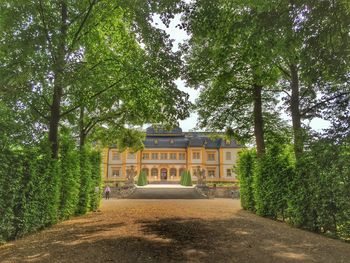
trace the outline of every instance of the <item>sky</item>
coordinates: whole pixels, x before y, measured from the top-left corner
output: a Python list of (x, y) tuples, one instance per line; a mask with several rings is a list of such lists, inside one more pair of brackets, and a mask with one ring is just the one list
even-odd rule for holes
[[(170, 36), (170, 38), (174, 40), (173, 45), (173, 51), (177, 51), (179, 44), (183, 43), (187, 39), (189, 38), (188, 34), (183, 30), (181, 30), (175, 26), (179, 24), (181, 15), (176, 15), (170, 24), (168, 29), (156, 15), (154, 18), (154, 25), (159, 28), (164, 29)], [(189, 118), (186, 119), (178, 122), (183, 131), (190, 131), (196, 127), (198, 116), (196, 112), (191, 113)], [(178, 79), (176, 83), (179, 89), (189, 94), (190, 101), (194, 102), (199, 95), (199, 91), (192, 88), (187, 87), (185, 81)], [(325, 128), (329, 127), (329, 122), (319, 118), (315, 118), (310, 122), (308, 121), (304, 123), (307, 124), (313, 129), (317, 131), (320, 131)], [(286, 120), (291, 123), (291, 119), (288, 113), (282, 113), (282, 118)]]

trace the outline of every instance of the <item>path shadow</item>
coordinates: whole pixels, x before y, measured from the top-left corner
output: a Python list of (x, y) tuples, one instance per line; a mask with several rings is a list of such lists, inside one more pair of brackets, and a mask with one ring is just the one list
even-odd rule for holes
[[(139, 220), (132, 226), (139, 229), (139, 236), (132, 236), (126, 231), (123, 236), (119, 235), (101, 235), (113, 231), (119, 231), (125, 224), (117, 223), (94, 225), (84, 224), (81, 228), (68, 225), (63, 233), (58, 232), (51, 236), (43, 236), (43, 240), (37, 240), (28, 247), (14, 251), (0, 251), (0, 259), (6, 259), (2, 262), (114, 262), (122, 263), (161, 262), (206, 262), (210, 263), (227, 262), (238, 263), (251, 262), (267, 263), (312, 262), (347, 262), (350, 257), (350, 246), (345, 244), (313, 235), (304, 231), (293, 229), (288, 226), (255, 216), (243, 211), (236, 213), (234, 217), (226, 219), (179, 218), (175, 217), (156, 220)], [(96, 235), (95, 239), (84, 239), (92, 235)], [(325, 242), (321, 248), (321, 242)]]

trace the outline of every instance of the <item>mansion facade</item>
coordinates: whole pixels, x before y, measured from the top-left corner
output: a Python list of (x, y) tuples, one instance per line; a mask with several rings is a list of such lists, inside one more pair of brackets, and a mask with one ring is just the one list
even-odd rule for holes
[(133, 172), (138, 176), (140, 171), (144, 171), (147, 175), (149, 182), (156, 181), (179, 181), (182, 173), (187, 170), (190, 171), (193, 180), (196, 181), (196, 175), (199, 172), (204, 172), (208, 182), (212, 181), (219, 182), (219, 181), (228, 182), (236, 180), (236, 176), (232, 168), (236, 162), (238, 157), (238, 152), (243, 148), (234, 141), (226, 141), (222, 139), (211, 139), (208, 133), (186, 132), (182, 132), (181, 128), (176, 128), (170, 131), (167, 131), (159, 128), (157, 129), (152, 126), (146, 129), (146, 138), (144, 142), (144, 150), (133, 153), (127, 150), (123, 152), (119, 152), (117, 147), (110, 147), (103, 150), (103, 171), (104, 181), (112, 182), (125, 181), (128, 173)]

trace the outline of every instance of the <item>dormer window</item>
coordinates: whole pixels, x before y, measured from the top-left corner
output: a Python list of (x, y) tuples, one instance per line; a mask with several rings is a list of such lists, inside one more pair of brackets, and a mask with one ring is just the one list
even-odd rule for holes
[(158, 145), (158, 139), (155, 139), (154, 142), (155, 145)]
[(170, 141), (170, 144), (174, 144), (174, 140), (172, 138)]

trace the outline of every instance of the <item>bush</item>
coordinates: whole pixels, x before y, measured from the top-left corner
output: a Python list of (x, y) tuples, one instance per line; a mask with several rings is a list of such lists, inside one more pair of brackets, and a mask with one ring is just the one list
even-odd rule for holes
[(240, 185), (240, 195), (241, 205), (245, 210), (255, 211), (255, 205), (253, 187), (253, 177), (254, 167), (256, 156), (255, 150), (245, 150), (240, 153), (236, 168), (236, 173), (237, 173)]
[(142, 186), (147, 185), (148, 181), (147, 183), (147, 174), (143, 171), (141, 171), (138, 178), (137, 184), (138, 186)]
[(80, 152), (80, 188), (78, 205), (76, 210), (76, 214), (85, 214), (90, 208), (90, 204), (91, 192), (94, 188), (93, 189), (92, 178), (92, 165), (89, 156), (88, 150), (86, 148), (82, 148)]
[(181, 176), (180, 183), (181, 185), (186, 186), (192, 186), (192, 180), (191, 175), (189, 171), (184, 171)]
[(310, 150), (305, 153), (301, 163), (299, 164), (297, 177), (293, 180), (293, 193), (290, 198), (289, 211), (291, 222), (295, 225), (310, 230), (323, 233), (334, 236), (340, 237), (345, 239), (350, 237), (350, 168), (349, 164), (350, 156), (350, 148), (348, 143), (339, 144), (323, 139), (312, 142), (310, 146)]
[(1, 147), (0, 154), (0, 242), (5, 242), (54, 224), (60, 220), (70, 218), (76, 211), (80, 214), (87, 212), (90, 208), (94, 210), (99, 206), (100, 200), (100, 193), (96, 194), (94, 191), (95, 186), (101, 187), (101, 156), (99, 152), (85, 149), (81, 152), (76, 150), (75, 143), (70, 136), (61, 138), (60, 158), (57, 160), (51, 158), (51, 154), (50, 147), (45, 146), (29, 147), (25, 150), (19, 148), (15, 150)]
[(91, 169), (91, 186), (92, 186), (90, 190), (90, 205), (89, 203), (90, 210), (95, 211), (98, 209), (102, 196), (102, 186), (101, 165), (101, 160), (102, 162), (101, 153), (98, 151), (92, 151), (90, 154), (90, 159), (92, 171)]
[(265, 152), (267, 153), (257, 160), (254, 172), (253, 186), (255, 206), (257, 214), (275, 219), (280, 218), (284, 220), (286, 216), (288, 196), (288, 183), (292, 180), (294, 172), (294, 163), (292, 159), (292, 150), (290, 147), (286, 147), (274, 145)]
[(0, 152), (0, 215), (0, 243), (4, 242), (11, 239), (15, 238), (16, 230), (16, 220), (14, 210), (15, 207), (20, 201), (19, 193), (20, 183), (22, 179), (22, 173), (20, 173), (21, 165), (11, 165), (15, 163), (18, 164), (22, 157), (18, 153), (5, 149)]
[(67, 219), (74, 215), (77, 205), (79, 201), (80, 181), (79, 152), (75, 148), (74, 141), (68, 137), (61, 140), (60, 158), (60, 162), (62, 178), (61, 177), (62, 182), (61, 193), (60, 212), (59, 219)]

